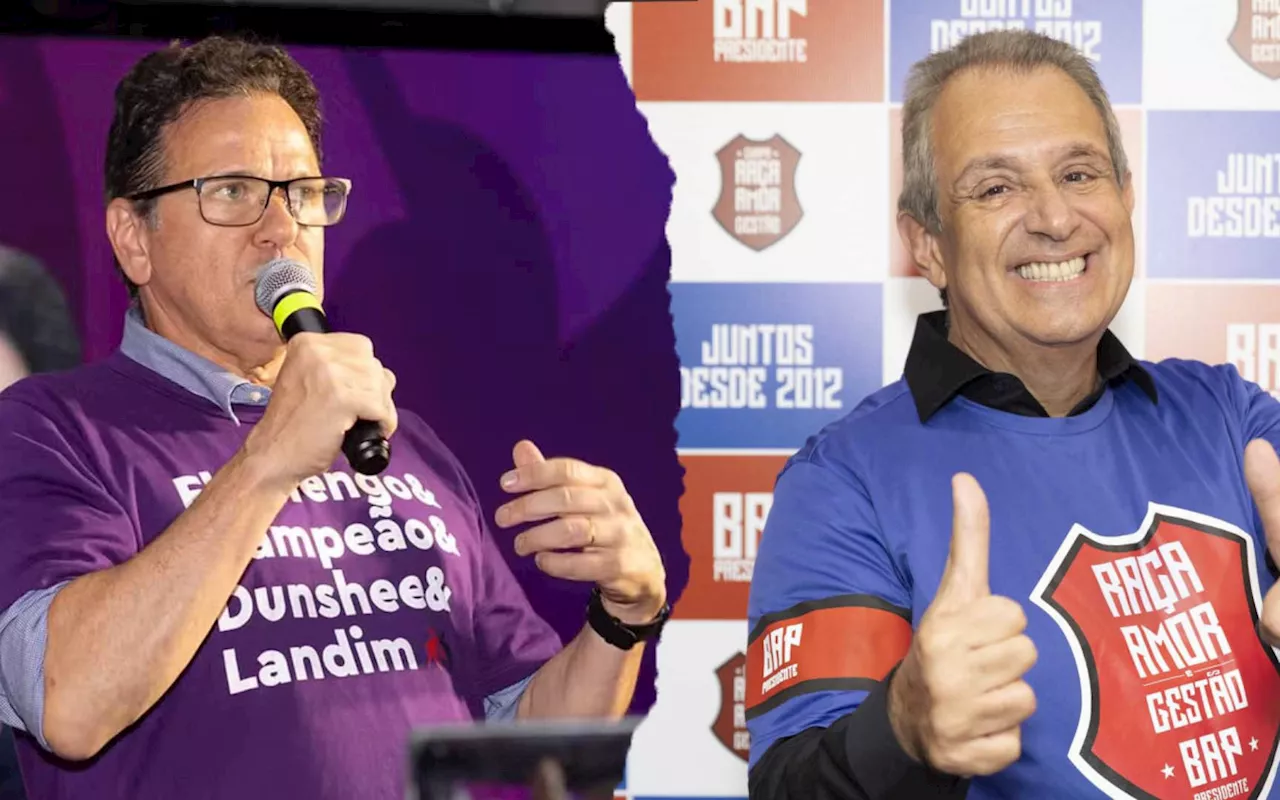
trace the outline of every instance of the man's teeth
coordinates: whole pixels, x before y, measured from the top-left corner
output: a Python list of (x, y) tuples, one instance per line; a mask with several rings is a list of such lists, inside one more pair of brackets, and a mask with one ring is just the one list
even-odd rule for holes
[(1067, 261), (1056, 263), (1036, 262), (1019, 267), (1016, 271), (1024, 279), (1039, 281), (1065, 281), (1070, 280), (1083, 273), (1085, 266), (1085, 257), (1078, 257)]

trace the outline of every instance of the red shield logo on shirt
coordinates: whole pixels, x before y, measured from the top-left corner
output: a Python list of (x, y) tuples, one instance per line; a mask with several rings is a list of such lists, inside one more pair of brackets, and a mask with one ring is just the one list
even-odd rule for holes
[(1260, 601), (1254, 538), (1232, 525), (1179, 509), (1153, 505), (1143, 526), (1133, 535), (1103, 538), (1077, 526), (1070, 532), (1031, 598), (1059, 624), (1074, 653), (1080, 678), (1082, 712), (1069, 755), (1074, 765), (1101, 791), (1112, 798), (1156, 798), (1174, 800), (1216, 797), (1265, 797), (1273, 782), (1280, 717), (1280, 677), (1276, 655), (1257, 635)]
[(1274, 80), (1280, 77), (1280, 14), (1261, 7), (1257, 0), (1238, 0), (1238, 18), (1228, 41), (1244, 62), (1262, 74)]
[(731, 752), (746, 762), (749, 756), (749, 734), (746, 728), (745, 708), (746, 694), (746, 654), (739, 652), (718, 668), (716, 673), (720, 689), (720, 709), (711, 729), (716, 738)]
[(771, 246), (791, 232), (804, 215), (795, 188), (795, 175), (801, 153), (779, 134), (765, 141), (752, 140), (739, 134), (716, 153), (722, 176), (721, 192), (713, 209), (713, 216), (729, 234), (753, 250), (761, 251)]

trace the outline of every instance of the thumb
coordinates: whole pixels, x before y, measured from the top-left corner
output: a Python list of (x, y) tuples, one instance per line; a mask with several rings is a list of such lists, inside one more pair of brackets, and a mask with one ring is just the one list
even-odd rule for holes
[(935, 601), (947, 605), (964, 603), (990, 594), (988, 577), (990, 528), (988, 503), (984, 493), (974, 476), (959, 472), (952, 479), (953, 503), (953, 527), (950, 551)]
[(513, 448), (513, 463), (517, 468), (544, 461), (545, 457), (533, 442), (528, 439), (519, 441)]
[(1266, 538), (1273, 560), (1280, 564), (1280, 459), (1270, 444), (1264, 439), (1255, 439), (1248, 444), (1245, 450), (1244, 463), (1246, 481), (1258, 508)]

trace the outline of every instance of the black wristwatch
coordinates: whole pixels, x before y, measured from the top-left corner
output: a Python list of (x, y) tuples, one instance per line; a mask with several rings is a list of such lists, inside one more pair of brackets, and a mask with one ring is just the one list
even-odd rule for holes
[(658, 637), (670, 614), (670, 603), (665, 604), (652, 622), (639, 625), (633, 625), (625, 623), (613, 616), (604, 608), (600, 588), (594, 587), (587, 610), (587, 620), (591, 627), (608, 643), (623, 650), (631, 650), (637, 643)]

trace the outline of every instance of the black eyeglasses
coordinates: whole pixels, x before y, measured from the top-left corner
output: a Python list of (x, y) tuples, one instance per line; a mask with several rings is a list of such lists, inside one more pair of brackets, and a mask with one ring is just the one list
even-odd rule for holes
[(126, 199), (137, 201), (149, 200), (168, 193), (190, 188), (196, 190), (201, 217), (210, 224), (231, 227), (255, 225), (263, 216), (276, 189), (284, 189), (288, 210), (300, 225), (324, 227), (335, 225), (343, 218), (351, 185), (349, 179), (326, 177), (306, 177), (277, 181), (246, 175), (222, 175), (185, 181), (129, 195)]

